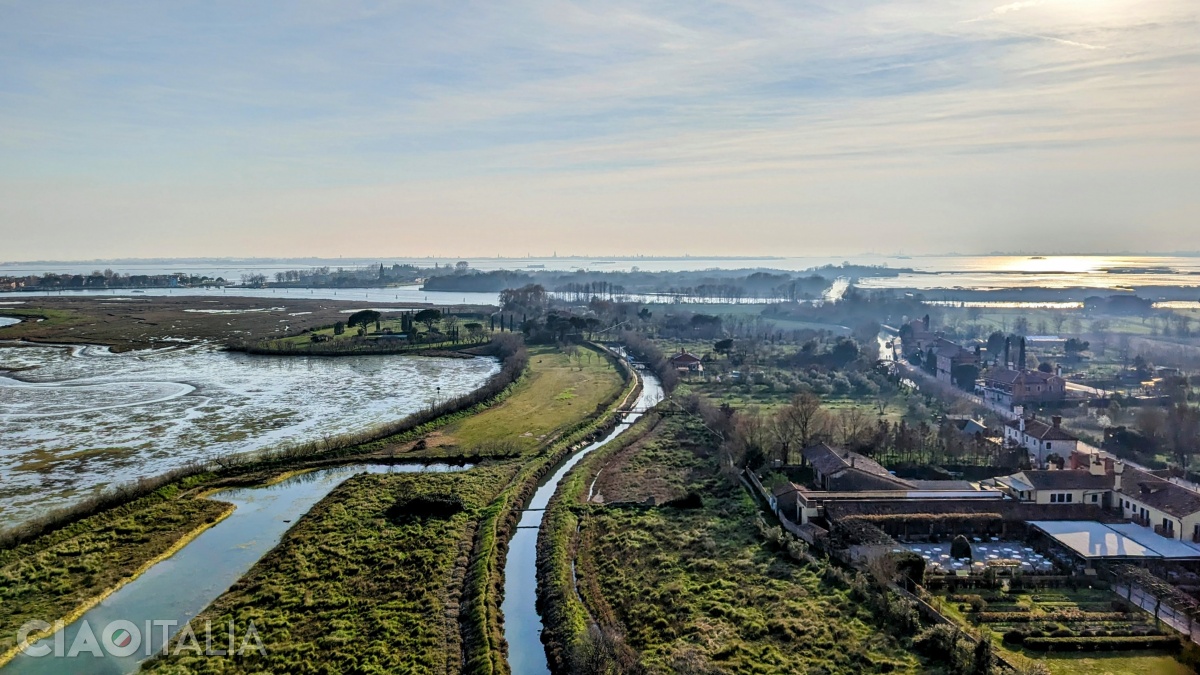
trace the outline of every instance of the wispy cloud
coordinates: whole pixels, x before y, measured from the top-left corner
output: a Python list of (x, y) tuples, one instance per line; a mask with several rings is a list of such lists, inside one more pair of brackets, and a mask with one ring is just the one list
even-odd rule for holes
[[(96, 246), (95, 226), (114, 222), (159, 236), (138, 238), (166, 252), (199, 246), (216, 255), (233, 240), (276, 241), (280, 229), (310, 237), (323, 226), (376, 228), (398, 246), (414, 241), (409, 225), (434, 220), (490, 251), (525, 253), (529, 244), (488, 238), (498, 219), (538, 231), (548, 247), (563, 250), (591, 227), (667, 233), (689, 222), (699, 243), (734, 223), (753, 235), (747, 248), (857, 247), (856, 234), (908, 228), (937, 248), (939, 232), (968, 238), (948, 247), (968, 251), (980, 224), (1025, 223), (1079, 237), (1101, 225), (1124, 237), (1114, 217), (1151, 209), (1136, 193), (1119, 209), (1092, 197), (1151, 167), (1167, 186), (1199, 178), (1200, 32), (1195, 5), (1187, 0), (952, 2), (592, 2), (545, 0), (529, 4), (430, 5), (308, 0), (295, 3), (137, 4), (0, 3), (0, 202), (0, 228), (19, 230), (25, 257), (44, 257), (64, 239), (22, 226), (32, 221), (72, 230), (81, 250)], [(1034, 173), (1063, 192), (1041, 211), (1013, 202), (1012, 191)], [(164, 221), (199, 226), (218, 219), (264, 234), (198, 238), (163, 232)], [(1198, 237), (1180, 218), (1197, 196), (1149, 191), (1172, 208), (1152, 207), (1180, 237)], [(797, 239), (794, 227), (832, 223), (844, 226)], [(328, 242), (350, 255), (356, 241)], [(312, 208), (281, 208), (282, 197)]]

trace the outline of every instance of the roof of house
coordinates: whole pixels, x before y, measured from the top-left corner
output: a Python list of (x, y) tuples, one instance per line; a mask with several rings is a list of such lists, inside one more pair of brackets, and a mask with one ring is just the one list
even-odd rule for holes
[(700, 358), (686, 351), (683, 351), (670, 357), (669, 360), (672, 364), (685, 363), (689, 364), (692, 363), (697, 363), (702, 362)]
[(940, 337), (935, 340), (932, 346), (937, 356), (953, 359), (964, 358), (974, 358), (974, 353), (949, 340)]
[(909, 479), (905, 480), (916, 490), (923, 491), (978, 491), (979, 489), (977, 485), (965, 480), (928, 480)]
[[(1079, 439), (1068, 433), (1058, 425), (1049, 424), (1035, 418), (1025, 420), (1025, 428), (1024, 433), (1032, 437), (1045, 441), (1076, 441)], [(1006, 426), (1013, 429), (1020, 430), (1020, 419), (1006, 421)]]
[(961, 432), (972, 435), (978, 433), (982, 435), (986, 435), (988, 430), (985, 424), (980, 421), (972, 419), (960, 419), (956, 420), (951, 420), (951, 424)]
[(1068, 470), (1029, 470), (1018, 473), (1016, 477), (1037, 490), (1061, 490), (1112, 489), (1114, 482), (1114, 477), (1110, 474), (1096, 476), (1085, 470)]
[(790, 482), (778, 484), (772, 491), (774, 497), (779, 498), (791, 493), (796, 493), (800, 491), (800, 487), (794, 483)]
[(1173, 516), (1182, 518), (1200, 512), (1200, 493), (1191, 490), (1143, 471), (1128, 466), (1123, 473), (1121, 493), (1147, 506), (1155, 508)]
[(836, 449), (823, 443), (806, 449), (800, 453), (821, 474), (839, 479), (843, 489), (908, 489), (913, 487), (911, 483), (892, 475), (886, 468), (864, 455), (841, 449)]
[(1047, 383), (1052, 380), (1057, 379), (1062, 379), (1053, 373), (1048, 373), (1037, 370), (1023, 370), (1019, 371), (1005, 368), (990, 370), (985, 376), (985, 380), (1011, 385), (1019, 382), (1024, 384), (1033, 383)]

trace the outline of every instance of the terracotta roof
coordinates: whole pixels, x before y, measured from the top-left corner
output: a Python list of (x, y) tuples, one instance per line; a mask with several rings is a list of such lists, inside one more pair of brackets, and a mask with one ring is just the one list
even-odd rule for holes
[(683, 363), (697, 363), (702, 362), (700, 358), (686, 351), (671, 356), (669, 360), (672, 364)]
[[(1068, 433), (1059, 426), (1049, 424), (1037, 419), (1027, 419), (1024, 433), (1040, 440), (1047, 441), (1078, 441), (1078, 438)], [(1018, 430), (1020, 429), (1020, 419), (1006, 422), (1007, 427)]]
[(1024, 370), (1020, 371), (1009, 369), (994, 369), (985, 375), (985, 379), (989, 381), (993, 381), (1011, 385), (1020, 382), (1025, 383), (1027, 382), (1046, 383), (1055, 378), (1059, 377), (1053, 373), (1047, 373), (1036, 370)]
[(1070, 490), (1093, 489), (1099, 490), (1112, 489), (1115, 478), (1111, 475), (1094, 476), (1088, 470), (1071, 470), (1030, 470), (1021, 472), (1015, 475), (1038, 490)]
[(1200, 493), (1188, 489), (1138, 469), (1127, 467), (1124, 471), (1120, 493), (1147, 506), (1155, 508), (1175, 517), (1184, 518), (1200, 511)]
[(803, 450), (801, 453), (812, 466), (823, 475), (837, 479), (839, 489), (849, 490), (866, 489), (907, 489), (912, 487), (910, 483), (894, 476), (884, 467), (868, 457), (846, 450), (833, 448), (823, 443)]

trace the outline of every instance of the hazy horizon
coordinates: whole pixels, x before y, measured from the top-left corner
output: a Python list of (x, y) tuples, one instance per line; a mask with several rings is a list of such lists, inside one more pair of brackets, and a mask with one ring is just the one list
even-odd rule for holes
[(1102, 254), (1111, 250), (1200, 249), (1200, 9), (1186, 1), (1052, 0), (920, 3), (636, 3), (543, 2), (523, 5), (425, 6), (370, 2), (165, 5), (0, 3), (0, 259), (19, 261), (213, 257), (331, 258), (384, 250), (384, 257), (521, 257), (604, 249), (604, 255), (841, 257), (866, 249), (885, 255), (985, 255), (994, 252)]

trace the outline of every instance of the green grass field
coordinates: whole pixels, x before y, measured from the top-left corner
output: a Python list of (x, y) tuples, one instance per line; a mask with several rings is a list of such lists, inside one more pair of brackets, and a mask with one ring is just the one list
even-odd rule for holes
[(526, 375), (516, 386), (511, 396), (501, 403), (477, 415), (458, 421), (431, 435), (427, 445), (443, 450), (453, 447), (469, 450), (490, 444), (505, 443), (525, 452), (538, 448), (555, 430), (568, 428), (593, 413), (619, 391), (623, 384), (621, 376), (604, 356), (593, 351), (581, 348), (572, 355), (552, 348), (539, 347), (530, 349), (530, 365)]

